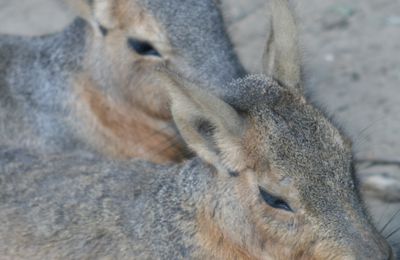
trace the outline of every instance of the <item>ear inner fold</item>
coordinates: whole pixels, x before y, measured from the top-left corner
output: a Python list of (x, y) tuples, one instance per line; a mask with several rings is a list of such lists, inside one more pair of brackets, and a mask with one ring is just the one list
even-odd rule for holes
[[(190, 148), (196, 152), (202, 159), (208, 162), (221, 171), (230, 168), (234, 168), (233, 164), (238, 160), (237, 156), (241, 155), (240, 139), (244, 128), (243, 121), (235, 110), (229, 105), (220, 99), (205, 92), (200, 89), (192, 83), (167, 69), (163, 70), (161, 77), (166, 84), (167, 89), (170, 95), (171, 103), (171, 111), (175, 122), (181, 134)], [(204, 128), (198, 126), (200, 121), (203, 125), (207, 125), (208, 130), (205, 135)]]

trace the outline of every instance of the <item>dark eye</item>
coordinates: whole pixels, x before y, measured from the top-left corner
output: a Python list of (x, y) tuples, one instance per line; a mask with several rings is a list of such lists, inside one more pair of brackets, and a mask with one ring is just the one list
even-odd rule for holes
[(129, 38), (131, 39), (128, 39), (128, 43), (129, 47), (133, 49), (136, 52), (141, 55), (148, 56), (156, 56), (161, 57), (160, 53), (149, 43), (145, 41), (138, 40), (133, 38)]
[(270, 206), (277, 209), (281, 209), (287, 211), (293, 212), (293, 211), (287, 203), (283, 200), (275, 196), (270, 194), (265, 190), (260, 187), (259, 188), (261, 196), (266, 203)]

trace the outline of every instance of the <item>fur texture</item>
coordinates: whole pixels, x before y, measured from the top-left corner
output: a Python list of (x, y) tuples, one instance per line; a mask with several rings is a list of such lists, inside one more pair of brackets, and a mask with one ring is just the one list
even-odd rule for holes
[[(185, 75), (170, 62), (166, 68), (158, 69), (157, 73), (169, 98), (172, 117), (183, 139), (198, 157), (180, 164), (165, 166), (139, 161), (116, 162), (84, 152), (66, 153), (51, 156), (33, 155), (35, 151), (30, 152), (5, 146), (0, 148), (0, 253), (4, 259), (43, 259), (52, 258), (95, 259), (318, 259), (395, 259), (391, 248), (370, 222), (358, 193), (356, 180), (352, 172), (351, 144), (330, 121), (301, 95), (302, 84), (291, 84), (299, 80), (298, 74), (287, 76), (289, 71), (299, 72), (298, 49), (295, 44), (269, 46), (281, 40), (270, 40), (264, 56), (267, 60), (271, 49), (276, 54), (288, 54), (277, 62), (263, 62), (280, 68), (268, 67), (264, 71), (273, 75), (254, 75), (245, 77), (226, 85), (227, 92), (217, 95), (197, 82), (185, 79)], [(292, 22), (281, 21), (273, 16), (273, 34), (276, 39), (283, 39), (282, 33), (296, 31)], [(280, 3), (271, 5), (286, 17), (292, 17), (286, 1), (274, 0)], [(84, 77), (83, 81), (90, 84), (90, 80)]]
[[(351, 170), (350, 146), (324, 116), (300, 96), (265, 76), (250, 76), (232, 84), (242, 88), (256, 99), (251, 106), (242, 100), (232, 101), (232, 105), (240, 110), (240, 114), (229, 104), (200, 90), (193, 91), (193, 86), (175, 85), (173, 79), (167, 87), (171, 94), (173, 116), (180, 132), (188, 144), (200, 156), (179, 165), (161, 166), (146, 162), (134, 161), (122, 163), (79, 153), (40, 158), (24, 151), (3, 147), (1, 151), (0, 200), (0, 253), (4, 259), (35, 259), (52, 258), (93, 259), (101, 258), (124, 259), (368, 259), (394, 259), (389, 246), (370, 222), (359, 196)], [(280, 208), (263, 199), (261, 189), (287, 204), (290, 210)], [(208, 113), (207, 108), (217, 108), (213, 114)], [(231, 125), (236, 123), (237, 129), (232, 131)]]
[[(43, 37), (29, 38), (0, 36), (0, 142), (6, 145), (17, 144), (23, 147), (35, 147), (38, 151), (49, 154), (76, 149), (88, 149), (113, 158), (142, 158), (157, 162), (180, 161), (185, 154), (184, 144), (177, 134), (168, 109), (168, 98), (162, 83), (156, 76), (154, 67), (166, 61), (173, 63), (178, 71), (217, 95), (227, 91), (222, 87), (231, 80), (243, 75), (243, 69), (238, 61), (225, 30), (220, 10), (214, 0), (200, 1), (119, 0), (115, 1), (103, 0), (93, 1), (67, 0), (68, 4), (75, 8), (80, 16), (63, 32)], [(160, 56), (139, 53), (129, 45), (130, 38), (150, 45)]]

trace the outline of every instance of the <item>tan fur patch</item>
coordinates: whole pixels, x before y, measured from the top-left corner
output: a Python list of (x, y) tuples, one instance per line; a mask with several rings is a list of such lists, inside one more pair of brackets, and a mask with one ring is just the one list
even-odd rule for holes
[(94, 86), (94, 83), (89, 79), (82, 77), (75, 82), (75, 90), (77, 94), (77, 98), (74, 107), (75, 112), (83, 123), (79, 123), (79, 131), (84, 135), (85, 139), (89, 139), (91, 144), (102, 152), (117, 158), (140, 158), (159, 163), (171, 161), (178, 161), (182, 159), (184, 151), (183, 145), (172, 124), (169, 120), (162, 120), (151, 117), (135, 107), (127, 107), (112, 100)]
[(201, 247), (209, 254), (215, 259), (230, 259), (245, 260), (256, 259), (251, 256), (243, 249), (233, 244), (228, 237), (224, 237), (223, 233), (204, 212), (199, 215), (197, 220), (198, 222), (199, 231), (197, 234), (197, 239)]

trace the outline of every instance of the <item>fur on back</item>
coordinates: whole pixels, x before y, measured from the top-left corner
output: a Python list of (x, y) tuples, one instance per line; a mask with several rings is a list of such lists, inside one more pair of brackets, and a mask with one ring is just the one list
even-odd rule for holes
[[(123, 163), (106, 160), (87, 153), (76, 151), (70, 154), (56, 155), (45, 158), (23, 150), (0, 147), (0, 218), (2, 222), (0, 229), (0, 250), (3, 259), (43, 259), (47, 258), (76, 259), (96, 259), (104, 257), (115, 259), (183, 259), (192, 252), (194, 229), (193, 221), (196, 210), (195, 199), (206, 182), (191, 172), (202, 170), (196, 159), (182, 166), (162, 166), (142, 161), (134, 161)], [(182, 171), (186, 174), (176, 174)]]

